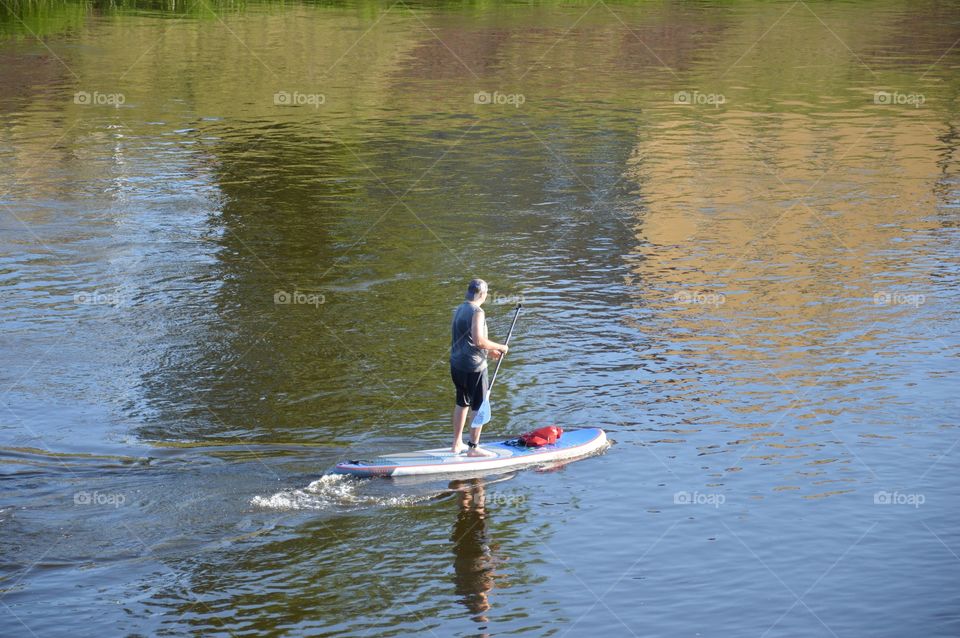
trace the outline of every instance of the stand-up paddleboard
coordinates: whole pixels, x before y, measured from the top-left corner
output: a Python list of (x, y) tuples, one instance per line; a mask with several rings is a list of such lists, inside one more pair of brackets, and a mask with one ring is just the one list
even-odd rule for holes
[(455, 454), (448, 448), (444, 448), (384, 455), (368, 460), (351, 460), (337, 464), (332, 473), (369, 477), (376, 476), (404, 476), (434, 474), (454, 474), (462, 472), (495, 471), (587, 456), (603, 448), (607, 443), (606, 433), (597, 427), (577, 430), (565, 431), (556, 443), (534, 448), (515, 444), (516, 439), (480, 445), (490, 456), (469, 456), (466, 452)]

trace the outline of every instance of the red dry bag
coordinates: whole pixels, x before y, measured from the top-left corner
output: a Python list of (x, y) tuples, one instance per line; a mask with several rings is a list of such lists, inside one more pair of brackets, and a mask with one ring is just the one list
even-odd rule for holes
[(561, 437), (563, 430), (558, 426), (557, 425), (546, 426), (524, 434), (519, 437), (520, 443), (528, 447), (539, 447), (555, 443)]

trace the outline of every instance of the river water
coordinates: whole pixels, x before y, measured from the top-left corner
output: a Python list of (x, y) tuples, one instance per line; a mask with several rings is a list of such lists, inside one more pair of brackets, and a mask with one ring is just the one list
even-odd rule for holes
[[(5, 635), (624, 636), (955, 636), (960, 634), (960, 550), (958, 337), (960, 15), (954, 2), (422, 2), (198, 3), (17, 3), (0, 10), (0, 482), (0, 607)], [(453, 394), (447, 364), (450, 313), (472, 275), (490, 281), (490, 336), (502, 339), (517, 301), (525, 307), (496, 387), (488, 439), (547, 425), (604, 427), (614, 443), (603, 454), (562, 466), (465, 481), (363, 481), (322, 476), (339, 459), (448, 444)]]

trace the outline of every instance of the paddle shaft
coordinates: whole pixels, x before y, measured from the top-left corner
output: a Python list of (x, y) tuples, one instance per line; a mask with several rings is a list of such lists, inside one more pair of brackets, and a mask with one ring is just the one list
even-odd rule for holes
[[(488, 401), (494, 385), (501, 365), (506, 354), (504, 352), (498, 360), (496, 367), (488, 388), (487, 397)], [(505, 345), (508, 345), (521, 310), (522, 304), (518, 303), (516, 307), (516, 312), (512, 322), (505, 341)]]

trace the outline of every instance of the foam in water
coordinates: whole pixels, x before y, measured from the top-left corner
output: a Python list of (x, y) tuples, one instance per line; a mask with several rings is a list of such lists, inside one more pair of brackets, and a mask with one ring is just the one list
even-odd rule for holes
[(251, 499), (251, 505), (265, 508), (283, 510), (328, 510), (333, 509), (346, 511), (379, 506), (404, 506), (430, 499), (433, 495), (408, 495), (398, 494), (392, 495), (362, 494), (361, 489), (370, 482), (346, 475), (331, 474), (322, 476), (304, 488), (285, 489), (268, 497), (256, 496)]

